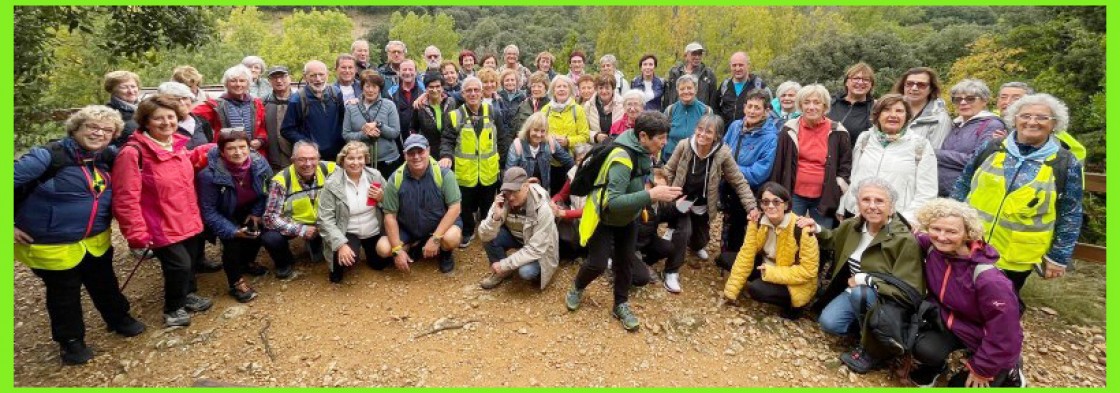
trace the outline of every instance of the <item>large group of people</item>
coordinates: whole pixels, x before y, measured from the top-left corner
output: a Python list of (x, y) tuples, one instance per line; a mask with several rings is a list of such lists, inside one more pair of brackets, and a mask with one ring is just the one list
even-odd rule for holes
[[(385, 65), (370, 64), (368, 42), (358, 41), (330, 67), (318, 59), (302, 64), (304, 85), (293, 86), (288, 66), (266, 67), (263, 59), (251, 55), (222, 74), (223, 93), (211, 96), (198, 89), (203, 77), (191, 66), (179, 66), (155, 94), (141, 98), (139, 76), (124, 70), (105, 74), (109, 104), (85, 106), (66, 121), (67, 137), (32, 149), (15, 161), (15, 256), (44, 281), (52, 334), (65, 364), (83, 364), (94, 355), (85, 344), (79, 289), (84, 285), (110, 330), (127, 337), (141, 334), (146, 326), (132, 316), (112, 270), (111, 220), (116, 219), (129, 248), (142, 259), (153, 255), (162, 268), (165, 326), (184, 326), (214, 302), (198, 294), (196, 274), (214, 268), (204, 255), (205, 241), (218, 241), (230, 296), (243, 303), (261, 296), (243, 276), (268, 274), (258, 255), (265, 248), (277, 280), (296, 276), (293, 242), (302, 243), (311, 262), (327, 261), (329, 282), (339, 283), (354, 265), (409, 271), (418, 260), (433, 259), (442, 273), (455, 270), (455, 253), (478, 238), (490, 264), (479, 286), (489, 290), (516, 276), (544, 290), (567, 259), (580, 264), (562, 301), (571, 312), (579, 309), (587, 286), (609, 269), (613, 272), (613, 315), (627, 331), (640, 327), (629, 288), (659, 281), (654, 265), (664, 260), (660, 281), (667, 292), (682, 293), (680, 272), (689, 252), (730, 272), (722, 295), (733, 305), (747, 298), (777, 306), (784, 319), (815, 315), (824, 333), (859, 338), (839, 359), (856, 373), (869, 372), (904, 354), (912, 359), (911, 381), (929, 387), (946, 371), (949, 352), (968, 349), (967, 367), (948, 380), (951, 386), (1022, 386), (1022, 304), (1017, 295), (1032, 271), (1047, 279), (1064, 275), (1081, 227), (1083, 147), (1066, 132), (1070, 111), (1062, 101), (1018, 81), (1003, 85), (995, 95), (981, 80), (965, 79), (952, 86), (946, 104), (937, 71), (923, 66), (906, 71), (882, 98), (872, 95), (877, 78), (870, 64), (858, 63), (845, 70), (843, 91), (831, 93), (821, 84), (784, 81), (772, 92), (744, 51), (729, 57), (730, 75), (721, 82), (704, 60), (704, 46), (691, 42), (664, 79), (654, 73), (660, 59), (648, 54), (639, 60), (640, 75), (627, 80), (614, 55), (603, 55), (594, 74), (586, 54), (577, 50), (568, 57), (569, 74), (557, 74), (551, 52), (537, 54), (533, 71), (521, 63), (517, 45), (505, 46), (501, 57), (462, 50), (454, 62), (433, 45), (425, 49), (421, 73), (401, 41), (387, 43)], [(874, 325), (916, 310), (925, 299), (939, 317), (913, 345), (895, 349)], [(713, 234), (709, 223), (722, 214), (723, 230)], [(719, 247), (713, 259), (707, 251), (712, 240)], [(1000, 114), (988, 110), (996, 95)]]

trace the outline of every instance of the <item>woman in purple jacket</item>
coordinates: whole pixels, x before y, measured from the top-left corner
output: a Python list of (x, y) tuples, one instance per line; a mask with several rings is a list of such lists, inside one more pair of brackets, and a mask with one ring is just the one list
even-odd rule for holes
[(935, 150), (938, 167), (938, 196), (948, 197), (952, 190), (955, 182), (963, 170), (965, 165), (970, 161), (977, 147), (990, 139), (1006, 136), (1006, 127), (997, 115), (987, 110), (992, 91), (981, 81), (976, 79), (965, 79), (950, 88), (950, 95), (958, 115), (953, 121), (952, 128), (941, 146)]
[(913, 357), (919, 364), (908, 376), (918, 386), (932, 387), (947, 367), (947, 360), (952, 351), (966, 348), (970, 354), (964, 368), (956, 372), (947, 384), (951, 387), (1022, 387), (1026, 385), (1021, 366), (1023, 331), (1020, 321), (1020, 306), (1011, 282), (993, 263), (999, 259), (999, 252), (981, 240), (983, 228), (976, 211), (966, 204), (948, 199), (936, 199), (921, 207), (917, 213), (920, 229), (917, 239), (926, 257), (924, 273), (931, 301), (937, 304), (940, 317), (935, 329), (921, 333), (914, 345)]

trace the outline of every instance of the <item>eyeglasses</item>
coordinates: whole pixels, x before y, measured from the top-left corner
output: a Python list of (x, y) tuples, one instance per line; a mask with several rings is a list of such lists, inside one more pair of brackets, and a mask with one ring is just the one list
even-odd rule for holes
[(1029, 114), (1023, 113), (1025, 114), (1019, 114), (1015, 117), (1021, 121), (1027, 122), (1033, 120), (1041, 123), (1048, 122), (1055, 119), (1053, 116), (1045, 115), (1035, 115)]
[(869, 206), (877, 206), (881, 207), (889, 205), (888, 204), (888, 202), (884, 200), (878, 200), (862, 199), (858, 201), (860, 205)]
[(319, 158), (313, 157), (307, 157), (303, 158), (297, 158), (292, 160), (294, 161), (301, 164), (312, 163), (319, 160)]
[(759, 204), (764, 207), (774, 206), (775, 207), (780, 207), (781, 205), (785, 203), (786, 202), (780, 199), (760, 199)]
[(852, 77), (848, 79), (857, 84), (864, 84), (869, 83), (872, 81), (868, 78), (860, 77)]
[(980, 98), (976, 96), (955, 96), (951, 97), (952, 103), (958, 103), (962, 102), (968, 104), (973, 104)]
[(927, 88), (931, 85), (927, 82), (911, 81), (909, 81), (905, 83), (905, 88), (910, 88), (925, 89)]
[(87, 124), (85, 124), (82, 126), (92, 134), (110, 134), (114, 133), (115, 129), (111, 127), (106, 127), (104, 128)]

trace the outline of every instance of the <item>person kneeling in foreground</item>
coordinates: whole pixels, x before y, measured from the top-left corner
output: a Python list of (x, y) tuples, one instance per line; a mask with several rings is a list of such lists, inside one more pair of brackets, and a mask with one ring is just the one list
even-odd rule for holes
[[(483, 242), (493, 272), (479, 284), (484, 289), (491, 289), (499, 285), (516, 270), (522, 279), (539, 282), (542, 290), (548, 285), (558, 265), (558, 233), (548, 193), (538, 182), (537, 178), (530, 178), (524, 169), (516, 166), (506, 170), (499, 194), (479, 228), (479, 237)], [(516, 253), (507, 256), (506, 248), (520, 247)]]
[(933, 330), (923, 332), (914, 343), (913, 356), (920, 365), (910, 372), (909, 377), (917, 386), (932, 387), (947, 368), (948, 357), (955, 350), (966, 349), (969, 355), (965, 367), (955, 373), (948, 383), (949, 387), (1025, 387), (1026, 383), (1021, 366), (1021, 352), (1024, 335), (1020, 319), (1021, 311), (1011, 280), (995, 266), (1001, 254), (982, 240), (984, 228), (976, 210), (964, 203), (946, 199), (935, 199), (918, 210), (916, 215), (921, 228), (916, 238), (926, 257), (924, 271), (929, 293), (928, 299), (936, 304), (940, 317)]
[(450, 273), (454, 268), (453, 249), (458, 246), (462, 235), (462, 221), (459, 217), (461, 196), (454, 173), (450, 169), (442, 168), (430, 157), (428, 141), (423, 135), (415, 134), (409, 136), (404, 145), (406, 163), (393, 173), (385, 186), (382, 204), (385, 228), (387, 236), (379, 240), (376, 247), (377, 254), (382, 257), (392, 256), (397, 269), (410, 271), (410, 264), (421, 257), (426, 258), (440, 257), (439, 268), (442, 273)]
[(745, 283), (751, 298), (761, 302), (773, 304), (782, 308), (781, 316), (788, 319), (798, 319), (816, 291), (819, 261), (818, 241), (812, 232), (804, 233), (804, 229), (795, 227), (799, 216), (791, 212), (791, 193), (776, 182), (768, 182), (761, 187), (759, 204), (765, 213), (760, 216), (755, 209), (751, 211), (746, 235), (741, 249), (736, 258), (724, 290), (724, 297), (731, 301), (737, 300)]

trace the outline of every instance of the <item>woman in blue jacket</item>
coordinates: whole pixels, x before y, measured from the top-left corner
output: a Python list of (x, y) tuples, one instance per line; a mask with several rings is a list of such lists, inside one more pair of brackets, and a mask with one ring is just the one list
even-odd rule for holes
[[(768, 93), (764, 90), (756, 89), (748, 92), (744, 106), (744, 118), (732, 122), (723, 138), (723, 143), (730, 149), (739, 169), (753, 190), (758, 190), (769, 179), (776, 150), (778, 129), (780, 120), (774, 113)], [(734, 188), (721, 183), (720, 192), (724, 207), (727, 224), (723, 226), (723, 231), (720, 261), (722, 266), (730, 268), (745, 239), (747, 223), (747, 213), (741, 204)]]
[(64, 365), (86, 364), (95, 354), (86, 346), (81, 297), (83, 284), (109, 330), (127, 337), (137, 336), (145, 330), (145, 325), (129, 315), (130, 301), (121, 293), (113, 268), (113, 250), (111, 238), (111, 176), (112, 149), (108, 147), (113, 139), (119, 136), (125, 124), (117, 110), (106, 106), (92, 105), (81, 109), (70, 117), (65, 124), (68, 136), (58, 141), (35, 147), (15, 161), (13, 170), (15, 197), (14, 258), (29, 267), (43, 282), (46, 289), (46, 303), (53, 339), (61, 345), (60, 356)]
[(222, 264), (228, 280), (230, 294), (238, 301), (244, 303), (253, 300), (257, 295), (243, 277), (251, 262), (255, 261), (262, 244), (260, 240), (261, 222), (268, 196), (265, 190), (272, 173), (268, 162), (249, 148), (250, 135), (242, 129), (225, 129), (219, 134), (217, 146), (208, 152), (208, 164), (197, 176), (197, 189), (199, 194), (200, 210), (206, 228), (222, 242)]

